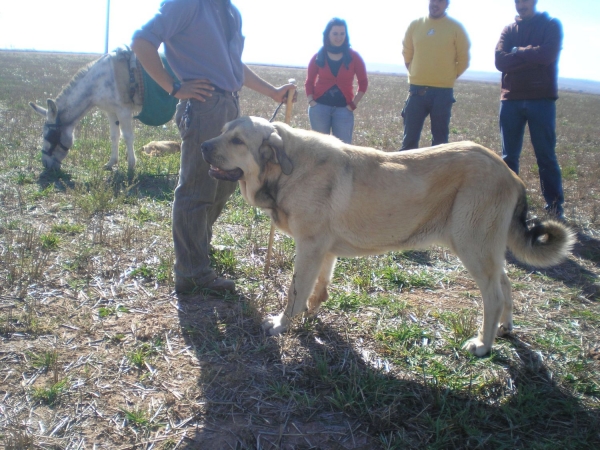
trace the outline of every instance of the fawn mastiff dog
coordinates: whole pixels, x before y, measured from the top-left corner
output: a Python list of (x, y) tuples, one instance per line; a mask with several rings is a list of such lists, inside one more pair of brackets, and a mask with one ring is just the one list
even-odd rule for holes
[(296, 252), (294, 271), (285, 310), (282, 314), (268, 318), (263, 325), (268, 334), (276, 335), (286, 330), (292, 317), (304, 312), (314, 313), (328, 297), (327, 293), (337, 256), (350, 257), (383, 253), (388, 251), (421, 248), (436, 244), (447, 247), (455, 253), (476, 281), (483, 298), (483, 323), (479, 334), (464, 344), (464, 348), (479, 357), (489, 353), (496, 335), (502, 335), (512, 330), (512, 303), (510, 282), (504, 270), (505, 252), (508, 247), (519, 260), (537, 267), (546, 267), (559, 263), (570, 251), (574, 238), (569, 228), (557, 221), (547, 220), (529, 229), (526, 223), (527, 206), (525, 185), (494, 152), (472, 142), (451, 143), (429, 148), (399, 152), (388, 152), (345, 144), (334, 137), (311, 131), (295, 129), (283, 123), (272, 123), (258, 117), (242, 117), (225, 125), (221, 135), (202, 144), (203, 157), (211, 165), (209, 173), (214, 178), (239, 182), (242, 196), (249, 204), (266, 210), (277, 227), (295, 240)]

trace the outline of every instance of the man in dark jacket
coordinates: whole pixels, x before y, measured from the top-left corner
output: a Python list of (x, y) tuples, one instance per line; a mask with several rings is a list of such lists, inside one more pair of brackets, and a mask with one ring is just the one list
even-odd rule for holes
[(502, 141), (503, 158), (506, 163), (515, 173), (519, 173), (519, 159), (522, 148), (525, 125), (528, 124), (532, 143), (538, 164), (542, 193), (546, 202), (546, 210), (558, 219), (564, 219), (563, 210), (563, 193), (561, 173), (555, 153), (556, 137), (555, 128), (556, 112), (558, 60), (563, 36), (561, 23), (547, 14), (536, 12), (537, 0), (514, 0), (518, 15), (514, 23), (505, 27), (496, 48), (495, 55), (496, 68), (502, 72), (501, 104), (499, 121)]

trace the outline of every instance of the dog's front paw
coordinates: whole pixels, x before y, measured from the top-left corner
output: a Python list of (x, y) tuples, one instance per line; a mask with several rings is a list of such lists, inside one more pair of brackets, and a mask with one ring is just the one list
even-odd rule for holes
[(265, 331), (267, 335), (271, 335), (273, 336), (278, 335), (286, 331), (288, 326), (289, 320), (282, 314), (276, 316), (272, 316), (263, 321), (262, 326)]
[(490, 349), (477, 337), (469, 340), (463, 345), (463, 349), (467, 350), (475, 356), (482, 357), (489, 353)]

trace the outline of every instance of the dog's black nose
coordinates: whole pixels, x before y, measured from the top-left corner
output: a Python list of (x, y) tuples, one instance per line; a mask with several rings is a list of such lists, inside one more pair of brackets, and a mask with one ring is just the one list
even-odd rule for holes
[(209, 141), (206, 141), (202, 143), (200, 147), (203, 157), (206, 158), (212, 152), (213, 148)]
[(202, 143), (200, 147), (202, 158), (206, 161), (210, 163), (212, 158), (213, 147), (210, 143), (209, 141), (206, 141)]

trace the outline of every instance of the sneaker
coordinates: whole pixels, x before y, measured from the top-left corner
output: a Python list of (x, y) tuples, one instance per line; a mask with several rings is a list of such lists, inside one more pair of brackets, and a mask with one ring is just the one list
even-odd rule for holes
[(203, 291), (212, 291), (220, 293), (235, 292), (235, 282), (231, 280), (222, 277), (218, 277), (203, 285), (197, 284), (195, 280), (191, 278), (176, 278), (175, 285), (175, 291), (180, 294), (195, 294), (200, 293)]

